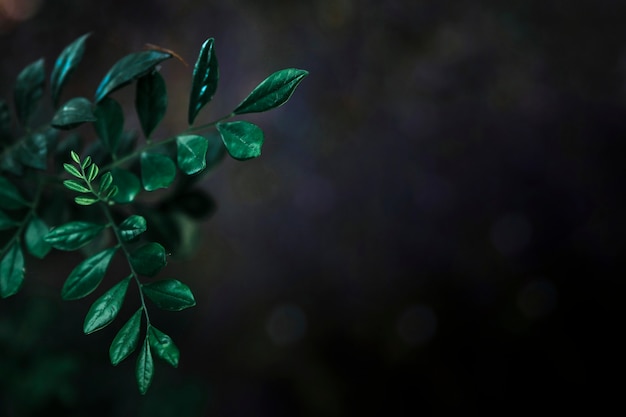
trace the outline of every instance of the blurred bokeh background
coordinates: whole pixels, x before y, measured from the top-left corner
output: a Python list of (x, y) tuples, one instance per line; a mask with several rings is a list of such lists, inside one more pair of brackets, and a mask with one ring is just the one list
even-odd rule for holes
[[(86, 338), (80, 329), (91, 300), (62, 304), (57, 289), (78, 258), (52, 255), (53, 264), (31, 260), (24, 292), (0, 303), (0, 416), (45, 415), (84, 416), (267, 416), (438, 415), (461, 410), (563, 410), (570, 407), (610, 405), (620, 397), (623, 384), (611, 380), (623, 370), (623, 352), (624, 202), (626, 3), (618, 1), (436, 1), (432, 0), (166, 1), (0, 0), (0, 92), (7, 99), (20, 68), (43, 56), (49, 69), (62, 48), (83, 33), (92, 32), (84, 59), (66, 93), (91, 97), (102, 76), (117, 59), (150, 43), (171, 49), (192, 64), (204, 39), (214, 36), (222, 76), (216, 98), (199, 116), (206, 122), (229, 112), (258, 82), (279, 68), (296, 67), (311, 71), (289, 102), (274, 112), (248, 117), (264, 129), (267, 138), (261, 158), (245, 163), (227, 160), (202, 184), (219, 205), (211, 219), (201, 224), (201, 244), (189, 259), (171, 262), (165, 275), (179, 277), (194, 289), (198, 306), (181, 313), (152, 313), (157, 326), (171, 334), (182, 352), (177, 371), (160, 364), (147, 397), (137, 395), (133, 359), (113, 369), (108, 363), (108, 346), (120, 323)], [(170, 96), (169, 113), (159, 131), (164, 136), (184, 129), (192, 69), (173, 59), (162, 65)], [(115, 96), (127, 105), (129, 127), (136, 126), (131, 92)]]

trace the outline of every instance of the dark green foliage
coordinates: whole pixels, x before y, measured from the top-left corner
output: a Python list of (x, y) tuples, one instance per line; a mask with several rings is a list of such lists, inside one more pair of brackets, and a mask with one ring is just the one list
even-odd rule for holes
[[(155, 130), (165, 116), (168, 103), (166, 83), (156, 67), (173, 54), (156, 50), (141, 51), (123, 57), (112, 66), (98, 87), (93, 101), (84, 97), (69, 98), (60, 105), (63, 89), (81, 61), (85, 50), (88, 33), (77, 39), (61, 52), (55, 62), (50, 79), (50, 96), (54, 110), (42, 127), (30, 127), (31, 120), (40, 120), (42, 115), (36, 112), (45, 88), (45, 67), (42, 59), (30, 64), (18, 75), (14, 90), (16, 123), (12, 120), (9, 102), (0, 98), (0, 243), (0, 297), (14, 296), (22, 286), (27, 268), (24, 250), (34, 258), (45, 259), (52, 248), (62, 251), (80, 251), (86, 256), (69, 274), (60, 290), (63, 300), (83, 299), (100, 290), (85, 316), (82, 330), (88, 335), (113, 323), (125, 303), (140, 306), (117, 332), (109, 348), (110, 363), (116, 365), (137, 351), (136, 378), (140, 393), (146, 393), (154, 376), (153, 355), (174, 367), (178, 366), (180, 353), (171, 337), (153, 325), (148, 314), (149, 306), (169, 311), (179, 311), (195, 306), (196, 301), (190, 287), (177, 279), (150, 280), (166, 267), (169, 254), (189, 254), (197, 245), (197, 222), (208, 217), (215, 209), (215, 203), (207, 193), (194, 186), (228, 154), (238, 161), (259, 157), (265, 136), (259, 127), (246, 121), (226, 121), (240, 114), (266, 111), (285, 103), (308, 72), (294, 69), (278, 71), (259, 84), (235, 110), (203, 126), (192, 126), (200, 110), (211, 101), (218, 88), (219, 74), (214, 38), (207, 39), (203, 44), (193, 70), (188, 112), (188, 128), (168, 138), (153, 138)], [(145, 139), (139, 145), (137, 133), (124, 130), (125, 112), (121, 105), (109, 95), (136, 80), (135, 108)], [(83, 138), (70, 130), (87, 122), (93, 124), (97, 138)], [(120, 261), (127, 271), (123, 278), (112, 276), (103, 284), (112, 263)], [(127, 297), (130, 284), (137, 286), (139, 297)], [(154, 190), (162, 190), (147, 198), (143, 197)], [(20, 136), (13, 133), (15, 127), (20, 129)], [(145, 325), (141, 344), (143, 317)]]

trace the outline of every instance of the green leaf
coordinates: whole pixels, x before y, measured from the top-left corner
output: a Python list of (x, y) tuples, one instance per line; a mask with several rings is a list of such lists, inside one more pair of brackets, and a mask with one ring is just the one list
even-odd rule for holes
[(107, 95), (152, 71), (156, 65), (165, 60), (171, 58), (172, 55), (164, 52), (153, 50), (148, 50), (127, 55), (118, 61), (109, 71), (100, 84), (96, 92), (95, 99), (96, 103), (102, 101)]
[(136, 349), (139, 339), (142, 309), (140, 307), (118, 332), (112, 342), (109, 350), (109, 354), (112, 365), (116, 366), (125, 359)]
[(154, 71), (138, 79), (135, 103), (137, 112), (141, 125), (143, 131), (146, 138), (150, 137), (153, 131), (163, 118), (167, 108), (168, 100), (165, 81), (158, 71)]
[(1, 176), (0, 177), (0, 209), (13, 210), (18, 209), (29, 206), (29, 203), (23, 199), (15, 186), (7, 179)]
[(161, 154), (143, 152), (140, 159), (142, 180), (144, 189), (147, 191), (151, 191), (162, 188), (167, 188), (174, 180), (176, 173), (176, 166), (170, 158)]
[(113, 176), (113, 180), (112, 184), (118, 188), (118, 193), (113, 197), (113, 201), (120, 204), (124, 204), (132, 202), (141, 190), (141, 183), (137, 176), (131, 172), (120, 168), (116, 168), (111, 171)]
[(56, 128), (67, 130), (72, 129), (86, 122), (95, 122), (97, 119), (92, 110), (92, 103), (87, 98), (81, 97), (77, 97), (71, 99), (61, 106), (52, 119), (51, 125)]
[(122, 107), (116, 100), (109, 98), (105, 98), (96, 105), (95, 112), (97, 119), (94, 125), (97, 135), (105, 146), (110, 152), (115, 154), (118, 148), (120, 139), (123, 133), (124, 117), (124, 113)]
[(18, 222), (14, 220), (2, 211), (0, 209), (0, 230), (6, 230), (14, 228), (20, 225), (20, 222)]
[(206, 167), (206, 155), (208, 147), (208, 140), (202, 136), (194, 135), (181, 135), (176, 138), (177, 148), (177, 158), (178, 166), (185, 174), (190, 175), (200, 172)]
[(89, 167), (87, 175), (87, 182), (92, 183), (90, 182), (94, 181), (97, 176), (99, 172), (99, 169), (97, 165), (95, 164), (93, 164), (89, 166)]
[(121, 308), (130, 282), (131, 276), (128, 277), (119, 282), (106, 292), (93, 303), (88, 312), (85, 319), (83, 329), (85, 334), (90, 334), (105, 327), (113, 321), (119, 312)]
[(190, 96), (188, 114), (188, 119), (189, 125), (193, 124), (196, 117), (201, 108), (210, 102), (217, 89), (219, 77), (218, 63), (215, 53), (213, 38), (209, 38), (203, 44), (196, 63), (194, 67), (192, 85)]
[(282, 105), (289, 99), (302, 79), (308, 75), (308, 71), (292, 68), (277, 71), (271, 75), (258, 85), (248, 96), (244, 101), (240, 103), (234, 111), (234, 114), (241, 114), (266, 111)]
[(175, 311), (179, 311), (194, 306), (196, 303), (192, 293), (189, 287), (178, 280), (172, 279), (168, 279), (148, 284), (142, 286), (142, 290), (147, 297), (151, 300), (159, 307), (166, 310)]
[(23, 167), (22, 165), (16, 156), (16, 152), (12, 152), (8, 149), (0, 154), (0, 171), (7, 171), (17, 176), (23, 175)]
[(152, 326), (150, 326), (148, 332), (148, 337), (150, 345), (156, 356), (160, 358), (175, 368), (179, 367), (178, 366), (180, 354), (179, 350), (170, 337), (164, 333)]
[(85, 41), (91, 34), (85, 34), (77, 39), (63, 50), (58, 57), (53, 68), (51, 76), (51, 93), (54, 106), (57, 107), (61, 93), (63, 87), (82, 59), (85, 47)]
[(5, 100), (0, 99), (0, 143), (5, 143), (12, 137), (11, 130), (11, 115), (10, 110), (8, 104)]
[(146, 393), (151, 383), (154, 372), (154, 365), (149, 343), (148, 336), (146, 337), (138, 357), (136, 369), (136, 378), (139, 390), (142, 395)]
[(79, 181), (73, 180), (64, 180), (63, 183), (65, 187), (73, 191), (79, 192), (82, 193), (87, 193), (91, 192), (88, 188), (82, 185)]
[(75, 197), (74, 200), (78, 205), (87, 206), (92, 205), (98, 202), (98, 198), (89, 197), (85, 197), (79, 196), (80, 197)]
[(117, 249), (114, 247), (102, 251), (88, 258), (79, 264), (70, 274), (64, 284), (61, 294), (64, 300), (73, 300), (82, 298), (88, 295), (96, 289), (102, 280), (110, 262)]
[(126, 219), (119, 225), (119, 229), (121, 237), (121, 239), (125, 242), (131, 241), (147, 230), (147, 224), (145, 218), (139, 215), (132, 215)]
[(5, 254), (0, 264), (0, 295), (2, 298), (6, 298), (15, 294), (18, 292), (23, 282), (24, 276), (24, 260), (22, 250), (18, 242), (14, 242), (10, 248)]
[(258, 157), (261, 153), (261, 148), (264, 141), (263, 131), (257, 126), (251, 123), (244, 121), (234, 121), (236, 122), (218, 123), (217, 128), (220, 134), (228, 152), (234, 159), (245, 160)]
[(78, 164), (80, 164), (80, 157), (75, 151), (71, 150), (70, 152), (70, 156), (73, 161)]
[(43, 239), (49, 233), (49, 227), (43, 220), (36, 216), (33, 216), (27, 226), (24, 236), (25, 245), (29, 253), (37, 258), (42, 259), (46, 256), (51, 249), (52, 246)]
[(47, 139), (45, 135), (40, 133), (34, 133), (27, 136), (17, 149), (17, 155), (21, 163), (25, 165), (36, 169), (43, 170), (47, 169)]
[(68, 251), (76, 250), (89, 244), (105, 227), (104, 225), (81, 221), (73, 221), (57, 227), (48, 233), (44, 238), (45, 242), (49, 243), (56, 249)]
[(130, 253), (129, 261), (136, 272), (145, 276), (152, 277), (156, 275), (166, 266), (167, 262), (165, 249), (158, 243), (154, 242), (150, 242), (136, 249)]
[(105, 193), (111, 186), (113, 182), (113, 177), (111, 171), (104, 173), (100, 180), (99, 189), (99, 193)]
[(14, 92), (14, 98), (16, 111), (18, 119), (23, 126), (27, 126), (30, 118), (43, 94), (45, 82), (44, 59), (39, 59), (29, 65), (18, 75)]
[(67, 172), (75, 177), (82, 179), (83, 177), (82, 173), (75, 167), (73, 165), (66, 163), (63, 164), (63, 165), (66, 172)]

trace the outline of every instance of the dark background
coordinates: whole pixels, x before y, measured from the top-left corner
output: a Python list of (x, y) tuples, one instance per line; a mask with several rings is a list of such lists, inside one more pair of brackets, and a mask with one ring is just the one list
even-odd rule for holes
[[(32, 17), (10, 18), (15, 1), (0, 0), (0, 92), (7, 99), (20, 68), (44, 55), (48, 70), (63, 47), (85, 32), (92, 32), (84, 59), (65, 94), (91, 97), (102, 76), (117, 59), (150, 43), (172, 49), (192, 64), (204, 39), (215, 37), (221, 76), (217, 97), (199, 116), (207, 122), (229, 112), (261, 80), (279, 68), (296, 67), (311, 71), (289, 102), (278, 110), (248, 117), (267, 132), (262, 157), (246, 163), (226, 160), (203, 185), (219, 203), (217, 214), (201, 226), (202, 244), (189, 260), (171, 262), (165, 272), (190, 284), (199, 305), (182, 313), (152, 312), (154, 322), (173, 337), (181, 351), (180, 368), (172, 371), (160, 362), (150, 391), (143, 399), (136, 393), (133, 359), (115, 369), (108, 364), (107, 348), (120, 323), (88, 337), (82, 335), (81, 323), (91, 301), (62, 303), (57, 295), (63, 279), (79, 259), (55, 254), (45, 263), (30, 260), (24, 292), (0, 303), (0, 416), (40, 415), (265, 416), (439, 415), (455, 411), (559, 411), (609, 407), (623, 395), (623, 346), (624, 213), (623, 170), (625, 132), (626, 3), (619, 1), (357, 1), (351, 0), (271, 1), (20, 1), (25, 11), (32, 2)], [(171, 100), (162, 136), (184, 130), (192, 69), (171, 60), (162, 67)], [(115, 96), (128, 105), (128, 127), (137, 126), (130, 93)]]

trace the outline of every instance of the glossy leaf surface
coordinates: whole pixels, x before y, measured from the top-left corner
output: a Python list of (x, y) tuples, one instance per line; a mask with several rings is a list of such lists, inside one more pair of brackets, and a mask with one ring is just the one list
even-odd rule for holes
[(143, 343), (137, 360), (136, 373), (136, 378), (139, 390), (142, 395), (146, 393), (151, 383), (154, 372), (154, 365), (148, 338), (147, 335)]
[(119, 142), (123, 131), (124, 119), (124, 115), (122, 107), (116, 100), (109, 98), (105, 98), (97, 104), (95, 111), (96, 121), (94, 127), (99, 137), (106, 149), (115, 154), (118, 148)]
[(110, 360), (113, 365), (116, 366), (130, 355), (136, 348), (139, 340), (142, 310), (140, 307), (118, 332), (112, 342), (109, 351)]
[(168, 188), (175, 178), (176, 172), (176, 167), (173, 161), (165, 155), (153, 153), (143, 152), (141, 155), (141, 172), (144, 190), (151, 191), (162, 188)]
[(79, 264), (70, 274), (63, 286), (61, 294), (63, 299), (68, 300), (73, 300), (82, 298), (88, 295), (96, 289), (102, 280), (110, 262), (117, 249), (118, 248), (109, 248), (98, 253), (88, 258)]
[(168, 99), (165, 81), (158, 71), (154, 71), (138, 79), (135, 103), (137, 112), (143, 132), (146, 138), (150, 137), (153, 131), (163, 118), (167, 109)]
[(20, 223), (16, 221), (7, 215), (7, 214), (0, 210), (0, 230), (6, 230), (14, 228), (20, 225)]
[(17, 189), (9, 180), (4, 177), (0, 176), (0, 208), (10, 210), (19, 209), (28, 206), (29, 203), (24, 200), (21, 195)]
[(146, 296), (159, 307), (166, 310), (179, 311), (194, 306), (196, 302), (190, 289), (188, 286), (177, 280), (172, 279), (168, 279), (148, 284), (142, 286), (142, 289)]
[(257, 112), (263, 112), (277, 107), (285, 103), (291, 96), (303, 78), (308, 75), (308, 71), (293, 68), (280, 70), (274, 73), (259, 84), (240, 105), (234, 110), (234, 114), (241, 114)]
[(120, 235), (122, 240), (126, 242), (131, 241), (136, 238), (141, 234), (146, 231), (147, 227), (145, 218), (139, 215), (132, 215), (124, 220), (119, 226)]
[(148, 50), (130, 54), (122, 58), (111, 68), (100, 84), (96, 92), (95, 99), (97, 103), (103, 100), (107, 95), (152, 71), (156, 65), (172, 56), (171, 54), (154, 50)]
[(159, 273), (167, 264), (166, 253), (162, 245), (155, 242), (150, 242), (136, 249), (130, 253), (130, 257), (129, 259), (135, 271), (140, 274), (145, 276), (152, 277)]
[(24, 257), (19, 242), (14, 242), (5, 254), (0, 263), (0, 295), (2, 298), (6, 298), (15, 294), (19, 291), (24, 279)]
[(52, 120), (51, 125), (56, 128), (68, 130), (76, 127), (86, 122), (92, 122), (96, 121), (96, 117), (93, 113), (92, 108), (92, 103), (87, 99), (83, 97), (76, 97), (63, 104), (55, 114)]
[(148, 338), (151, 347), (156, 356), (160, 358), (175, 368), (178, 367), (180, 354), (179, 350), (170, 337), (166, 334), (152, 326), (150, 326), (148, 332)]
[(181, 135), (176, 138), (177, 148), (177, 160), (178, 166), (185, 174), (190, 175), (200, 172), (206, 167), (206, 155), (208, 147), (208, 142), (206, 138), (196, 135)]
[(239, 160), (246, 160), (260, 156), (262, 147), (264, 140), (264, 135), (262, 130), (257, 126), (251, 123), (244, 121), (234, 121), (236, 122), (218, 123), (217, 128), (220, 133), (223, 142), (228, 152), (232, 158)]
[(67, 251), (73, 251), (85, 246), (93, 240), (106, 226), (98, 224), (82, 221), (74, 221), (62, 225), (55, 228), (44, 237), (44, 240), (56, 249)]
[(55, 107), (58, 105), (62, 89), (75, 69), (82, 59), (84, 52), (86, 39), (91, 35), (89, 34), (85, 34), (77, 39), (65, 48), (58, 57), (53, 68), (51, 76), (51, 82), (50, 86), (53, 103)]
[(192, 125), (201, 108), (210, 102), (217, 89), (219, 77), (218, 63), (215, 53), (213, 38), (209, 38), (203, 44), (196, 63), (194, 67), (191, 92), (190, 96), (188, 114), (188, 124)]
[(118, 188), (118, 192), (112, 199), (115, 203), (124, 204), (132, 202), (141, 190), (141, 184), (139, 178), (131, 172), (123, 169), (116, 168), (111, 171), (113, 179), (112, 184)]
[(27, 225), (24, 237), (25, 245), (29, 253), (37, 258), (42, 259), (46, 256), (51, 249), (52, 246), (43, 239), (49, 233), (49, 227), (43, 220), (36, 216), (33, 216)]
[(112, 322), (120, 311), (126, 294), (131, 277), (129, 276), (115, 285), (95, 301), (90, 308), (86, 316), (84, 323), (83, 330), (85, 334), (89, 334), (103, 328)]
[(43, 94), (45, 82), (44, 59), (39, 59), (26, 67), (17, 77), (14, 93), (15, 108), (18, 119), (23, 126), (27, 126), (30, 118)]

